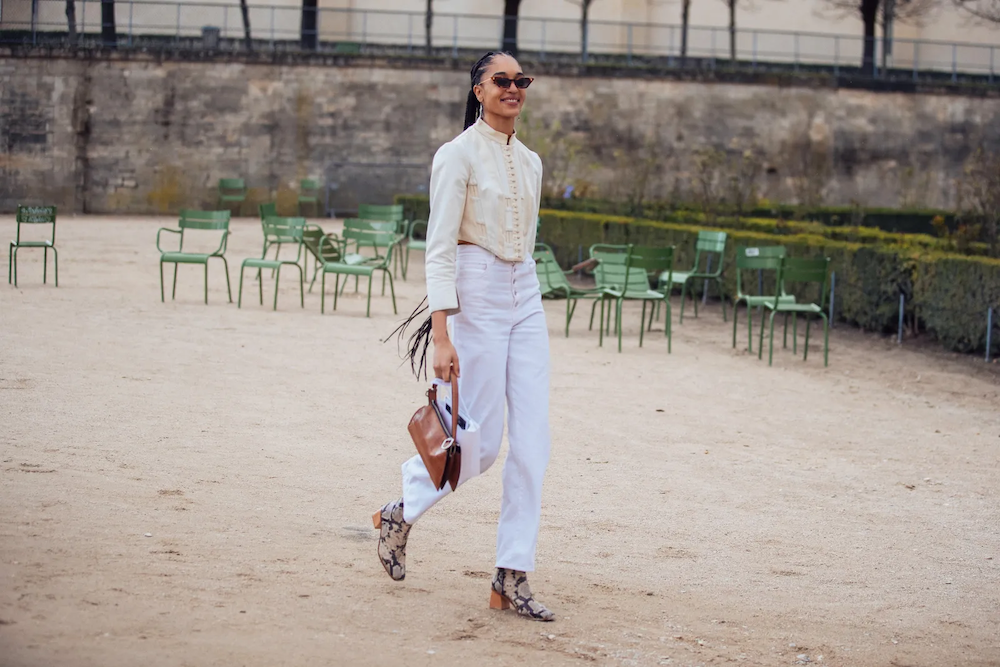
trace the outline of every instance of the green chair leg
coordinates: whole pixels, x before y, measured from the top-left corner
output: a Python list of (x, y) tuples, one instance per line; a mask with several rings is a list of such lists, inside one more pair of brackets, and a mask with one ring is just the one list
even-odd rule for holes
[(228, 299), (229, 299), (229, 303), (232, 303), (231, 288), (228, 269), (228, 265), (227, 261), (225, 257), (219, 257), (222, 259), (224, 266), (224, 270), (226, 278)]
[(829, 322), (826, 314), (820, 313), (823, 320), (824, 328), (824, 366), (828, 368), (828, 357), (829, 351), (828, 342)]
[(274, 302), (273, 309), (275, 312), (277, 308), (279, 289), (278, 289), (280, 282), (280, 277), (281, 263), (276, 268), (276, 279), (274, 287)]
[[(604, 306), (605, 299), (602, 297), (600, 300), (600, 313), (599, 328), (599, 347), (603, 347), (604, 323)], [(594, 307), (598, 306), (596, 301), (595, 301)]]
[(161, 260), (159, 264), (160, 274), (161, 296), (161, 302), (165, 302), (164, 282), (163, 273), (163, 261)]
[(240, 274), (240, 278), (238, 290), (238, 309), (241, 309), (242, 294), (243, 280), (244, 276), (245, 268), (243, 264), (241, 264)]
[(797, 354), (797, 313), (792, 313), (793, 329), (793, 354)]
[(720, 299), (720, 303), (722, 307), (723, 317), (725, 323), (727, 320), (727, 312), (725, 306), (725, 295), (722, 281), (719, 277), (714, 280), (716, 281)]
[(52, 248), (54, 256), (54, 266), (55, 286), (58, 287), (58, 254), (57, 249), (53, 246)]
[(259, 303), (262, 307), (263, 303), (263, 289), (262, 285), (263, 281), (262, 276), (262, 271), (259, 267), (257, 273), (257, 278), (259, 290)]
[(321, 316), (325, 311), (325, 281), (326, 273), (324, 270), (322, 274), (321, 287)]
[(738, 307), (738, 301), (735, 301), (733, 307), (734, 312), (733, 317), (733, 325), (732, 346), (735, 350), (736, 345), (737, 331)]
[(208, 264), (207, 259), (204, 264), (204, 299), (206, 306), (208, 303)]
[(300, 291), (300, 306), (304, 309), (304, 270), (300, 265), (296, 264), (299, 273)]
[(48, 247), (43, 247), (43, 284), (47, 284), (47, 255)]
[(811, 321), (812, 318), (806, 316), (806, 327), (805, 334), (804, 351), (804, 355), (803, 360), (807, 362), (809, 343), (809, 337)]
[(622, 330), (621, 321), (622, 305), (624, 300), (620, 298), (617, 300), (616, 307), (616, 312), (618, 343), (618, 352), (621, 353), (622, 343)]
[[(339, 274), (335, 274), (335, 280), (334, 303), (334, 311), (336, 311), (338, 298), (339, 278)], [(345, 278), (345, 287), (349, 279)]]
[(374, 277), (373, 273), (369, 275), (369, 280), (367, 296), (366, 317), (370, 317), (370, 311), (371, 293), (372, 285)]
[(769, 356), (769, 366), (771, 366), (773, 361), (773, 348), (774, 326), (774, 317), (776, 314), (776, 312), (772, 312), (770, 319), (770, 333)]
[(175, 300), (176, 292), (176, 284), (178, 268), (178, 265), (175, 261), (174, 266), (173, 284), (172, 289), (172, 300)]
[(389, 274), (389, 279), (390, 293), (391, 293), (394, 312), (394, 315), (398, 313), (394, 291), (393, 277)]
[(664, 299), (665, 323), (665, 335), (668, 341), (668, 354), (672, 352), (672, 312), (669, 300), (669, 294)]
[(17, 257), (18, 247), (15, 246), (13, 249), (13, 270), (14, 286), (17, 287)]
[(682, 283), (681, 298), (681, 308), (679, 316), (679, 322), (683, 323), (684, 310), (686, 305), (687, 283), (689, 282), (685, 279)]

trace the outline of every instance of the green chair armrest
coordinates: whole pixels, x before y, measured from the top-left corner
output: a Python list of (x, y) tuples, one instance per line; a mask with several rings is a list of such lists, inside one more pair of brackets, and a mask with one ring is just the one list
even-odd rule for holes
[(172, 250), (165, 250), (161, 248), (160, 241), (160, 236), (162, 232), (167, 232), (180, 235), (182, 233), (180, 229), (163, 228), (159, 228), (157, 232), (156, 245), (157, 249), (161, 254), (167, 252), (176, 252)]

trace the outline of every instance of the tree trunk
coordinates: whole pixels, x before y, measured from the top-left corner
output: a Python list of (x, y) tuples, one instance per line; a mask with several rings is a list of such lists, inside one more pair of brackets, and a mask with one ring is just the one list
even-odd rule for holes
[(515, 56), (517, 55), (517, 37), (518, 17), (519, 7), (522, 0), (505, 0), (504, 7), (504, 20), (503, 39), (501, 49)]
[(688, 32), (691, 0), (682, 0), (682, 15), (681, 38), (681, 63), (682, 65), (686, 64), (688, 45)]
[(883, 72), (890, 66), (894, 37), (895, 0), (883, 0), (883, 22), (882, 27), (883, 39), (882, 62), (882, 68)]
[(589, 7), (592, 0), (581, 0), (582, 13), (581, 20), (581, 59), (583, 63), (586, 63), (588, 59), (588, 45), (589, 41), (588, 28), (588, 23)]
[(727, 0), (729, 7), (729, 22), (730, 44), (730, 60), (732, 65), (735, 66), (736, 62), (736, 7), (738, 0)]
[(67, 18), (68, 30), (68, 37), (70, 45), (75, 45), (77, 41), (76, 14), (75, 9), (75, 0), (66, 0), (65, 14)]
[(427, 0), (425, 19), (425, 40), (426, 38), (425, 51), (429, 57), (432, 52), (432, 35), (433, 17), (432, 0)]
[(102, 27), (101, 33), (103, 46), (113, 48), (117, 46), (117, 33), (115, 19), (115, 5), (114, 0), (101, 0), (101, 5)]
[(303, 50), (316, 50), (317, 46), (317, 0), (303, 0), (302, 5), (302, 11), (300, 33), (301, 46)]
[(249, 16), (247, 2), (246, 0), (240, 0), (240, 3), (244, 33), (245, 48), (249, 52), (253, 50), (250, 21)]
[(862, 71), (865, 76), (873, 77), (875, 73), (875, 37), (878, 11), (880, 0), (861, 0), (860, 9), (864, 26), (864, 45), (862, 65)]

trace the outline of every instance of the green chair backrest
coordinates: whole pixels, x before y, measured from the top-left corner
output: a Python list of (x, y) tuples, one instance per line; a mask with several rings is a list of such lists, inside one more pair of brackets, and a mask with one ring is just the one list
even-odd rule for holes
[(674, 246), (659, 247), (655, 246), (630, 246), (629, 251), (626, 255), (626, 275), (625, 282), (627, 291), (648, 291), (650, 287), (650, 272), (658, 276), (664, 272), (672, 274), (674, 255), (675, 250)]
[(217, 211), (206, 211), (182, 209), (180, 212), (179, 227), (182, 231), (186, 229), (211, 230), (220, 230), (227, 231), (230, 222), (231, 214), (229, 210)]
[(825, 307), (827, 295), (827, 281), (830, 258), (809, 259), (785, 257), (781, 259), (778, 271), (778, 282), (781, 287), (780, 292), (785, 294), (789, 283), (811, 283), (818, 284), (820, 289), (818, 305)]
[[(312, 226), (306, 228), (303, 237), (304, 241), (304, 245), (320, 262), (340, 262), (343, 258), (343, 240), (339, 238), (336, 234), (323, 234), (319, 228)], [(319, 234), (315, 234), (318, 230)]]
[(568, 295), (571, 288), (565, 274), (558, 264), (550, 247), (543, 243), (536, 243), (533, 253), (533, 257), (536, 263), (536, 272), (540, 285), (540, 291), (543, 296), (554, 291), (564, 291)]
[(625, 245), (594, 244), (589, 251), (590, 257), (598, 262), (593, 271), (597, 288), (611, 288), (620, 289), (626, 286), (627, 276), (626, 264), (629, 246)]
[(241, 193), (245, 191), (245, 183), (243, 179), (239, 178), (223, 178), (219, 180), (219, 191), (221, 192), (231, 190), (235, 190), (241, 192)]
[(268, 217), (277, 217), (277, 209), (276, 202), (267, 202), (259, 205), (259, 213), (262, 220)]
[(319, 185), (317, 180), (311, 179), (302, 179), (300, 182), (300, 190), (304, 193), (309, 192), (314, 193), (319, 190)]
[[(723, 255), (727, 239), (727, 233), (722, 231), (713, 231), (701, 230), (698, 235), (695, 250), (695, 259), (693, 271), (701, 271), (701, 257), (706, 256), (704, 272), (713, 275), (720, 275), (723, 267)], [(714, 258), (713, 268), (709, 269), (709, 258)], [(713, 255), (718, 255), (717, 259)]]
[(357, 218), (367, 220), (374, 220), (400, 222), (404, 220), (404, 209), (403, 205), (380, 205), (360, 204)]
[(50, 224), (52, 227), (49, 242), (54, 245), (55, 241), (55, 232), (57, 211), (57, 207), (48, 205), (40, 206), (29, 206), (19, 205), (16, 210), (17, 234), (15, 243), (20, 243), (21, 224)]
[(302, 242), (303, 238), (303, 231), (306, 224), (305, 218), (297, 217), (284, 217), (268, 216), (262, 221), (265, 243), (270, 244), (276, 243), (289, 244)]
[(736, 276), (737, 296), (744, 295), (742, 287), (742, 270), (757, 270), (778, 271), (782, 259), (786, 256), (786, 248), (782, 246), (768, 246), (756, 247), (736, 246)]
[[(345, 227), (341, 236), (345, 241), (355, 243), (358, 249), (364, 246), (372, 246), (377, 252), (381, 248), (386, 249), (385, 259), (389, 260), (398, 237), (394, 229), (380, 229), (372, 227), (367, 228), (363, 225), (347, 225), (345, 220)], [(369, 223), (371, 221), (352, 221)], [(380, 223), (370, 223), (376, 225)]]

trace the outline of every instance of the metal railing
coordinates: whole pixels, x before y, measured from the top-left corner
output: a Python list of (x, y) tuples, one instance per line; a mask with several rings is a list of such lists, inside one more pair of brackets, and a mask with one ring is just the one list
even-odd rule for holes
[[(103, 32), (101, 0), (76, 0), (76, 48), (102, 47), (240, 52), (249, 48), (258, 51), (422, 55), (427, 45), (423, 13), (350, 9), (316, 8), (316, 30), (302, 31), (303, 10), (299, 2), (282, 5), (249, 5), (248, 12), (251, 40), (248, 46), (239, 3), (170, 2), (151, 0), (115, 0), (113, 30)], [(582, 49), (580, 23), (573, 20), (523, 17), (518, 20), (518, 46), (521, 52), (540, 60), (613, 64), (628, 67), (731, 67), (743, 70), (817, 70), (860, 77), (864, 40), (862, 36), (741, 29), (735, 35), (735, 61), (731, 61), (730, 38), (727, 27), (689, 26), (687, 57), (681, 58), (681, 29), (679, 25), (598, 21), (589, 22), (587, 50)], [(996, 45), (897, 39), (888, 44), (878, 39), (874, 44), (874, 77), (895, 79), (972, 80), (996, 84), (999, 64)], [(0, 22), (0, 44), (70, 45), (66, 0), (39, 0), (5, 6)], [(435, 14), (429, 39), (433, 55), (457, 56), (501, 45), (504, 20), (501, 16)]]

